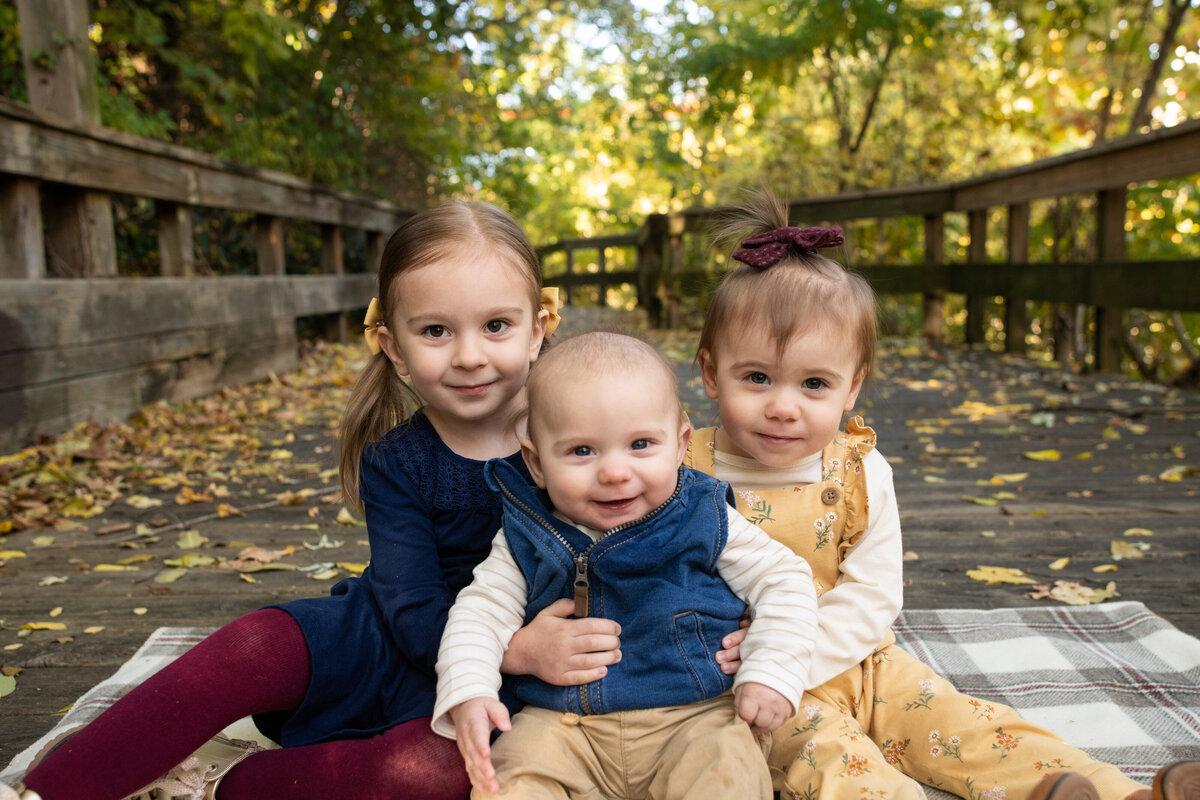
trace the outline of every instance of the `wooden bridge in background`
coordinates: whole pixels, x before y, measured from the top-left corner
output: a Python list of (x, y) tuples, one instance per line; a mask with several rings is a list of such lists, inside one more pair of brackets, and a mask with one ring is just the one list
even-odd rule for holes
[[(319, 318), (326, 333), (338, 337), (359, 318), (374, 290), (374, 274), (385, 237), (411, 210), (98, 126), (93, 85), (86, 49), (87, 2), (64, 0), (36, 4), (21, 0), (23, 45), (31, 106), (0, 99), (0, 453), (88, 419), (123, 418), (148, 401), (180, 401), (287, 369), (297, 360), (297, 320)], [(965, 343), (983, 342), (993, 298), (1001, 298), (1005, 348), (1023, 353), (1029, 301), (1066, 303), (1094, 308), (1093, 367), (1104, 373), (1120, 368), (1124, 309), (1200, 311), (1200, 259), (1129, 261), (1125, 252), (1131, 185), (1200, 174), (1200, 119), (1066, 155), (956, 183), (805, 199), (790, 204), (793, 224), (841, 223), (853, 238), (856, 226), (884, 219), (913, 219), (923, 256), (917, 264), (856, 264), (881, 294), (915, 294), (923, 298), (925, 340), (933, 345), (944, 339), (942, 304), (951, 293), (966, 297)], [(696, 277), (684, 256), (720, 209), (695, 208), (648, 216), (637, 230), (602, 237), (561, 241), (541, 247), (548, 279), (574, 293), (585, 287), (629, 286), (654, 326), (675, 327), (682, 319), (685, 292)], [(1082, 195), (1094, 197), (1095, 259), (1080, 263), (1030, 263), (1030, 206), (1035, 201)], [(254, 275), (198, 275), (194, 221), (200, 214), (227, 212), (242, 222), (255, 246)], [(124, 276), (111, 213), (116, 195), (152, 205), (157, 234), (158, 274)], [(296, 263), (285, 246), (287, 229), (313, 227), (321, 243), (319, 263)], [(965, 214), (965, 258), (957, 262), (946, 256), (948, 231), (959, 226)], [(989, 258), (989, 233), (1003, 214), (1003, 258)], [(51, 70), (31, 53), (57, 51)]]

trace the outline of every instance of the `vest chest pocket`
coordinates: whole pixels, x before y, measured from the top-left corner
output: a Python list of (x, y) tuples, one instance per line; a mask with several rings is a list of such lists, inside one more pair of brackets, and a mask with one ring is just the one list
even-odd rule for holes
[(722, 673), (715, 659), (716, 652), (720, 649), (720, 639), (710, 642), (705, 632), (702, 618), (698, 612), (693, 611), (676, 614), (673, 619), (675, 642), (687, 668), (703, 697), (710, 698), (720, 695), (732, 684), (732, 677)]

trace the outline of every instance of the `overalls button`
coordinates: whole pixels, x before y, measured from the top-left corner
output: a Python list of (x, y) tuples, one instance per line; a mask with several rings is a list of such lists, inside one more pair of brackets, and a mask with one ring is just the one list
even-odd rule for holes
[(821, 494), (821, 499), (824, 504), (829, 505), (833, 505), (837, 503), (841, 496), (841, 492), (839, 488), (835, 486), (831, 486), (824, 489)]

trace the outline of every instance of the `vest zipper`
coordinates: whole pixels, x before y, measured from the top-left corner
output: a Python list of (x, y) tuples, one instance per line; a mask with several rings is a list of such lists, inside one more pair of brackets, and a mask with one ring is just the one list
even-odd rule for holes
[(575, 572), (574, 587), (574, 613), (576, 617), (582, 618), (588, 616), (589, 608), (589, 581), (587, 572), (588, 562), (588, 554), (587, 552), (574, 555)]

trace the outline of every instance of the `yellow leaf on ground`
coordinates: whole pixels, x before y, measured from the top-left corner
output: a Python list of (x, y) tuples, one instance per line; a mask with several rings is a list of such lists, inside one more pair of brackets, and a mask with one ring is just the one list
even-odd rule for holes
[(1022, 473), (997, 474), (991, 479), (993, 483), (1014, 483), (1022, 481), (1029, 477), (1027, 472)]
[(1119, 596), (1115, 587), (1115, 582), (1109, 582), (1104, 589), (1095, 589), (1084, 586), (1076, 582), (1059, 580), (1054, 582), (1053, 588), (1048, 585), (1040, 585), (1032, 592), (1026, 594), (1026, 596), (1035, 599), (1051, 598), (1070, 605), (1086, 605), (1099, 603), (1111, 598)]
[(17, 550), (0, 550), (0, 560), (4, 560), (18, 558), (23, 558), (27, 557), (25, 552)]
[(1070, 560), (1068, 557), (1064, 557), (1051, 562), (1048, 566), (1049, 569), (1057, 571), (1061, 570), (1067, 566)]
[(122, 559), (115, 562), (119, 565), (126, 566), (153, 560), (154, 556), (149, 554), (139, 554)]
[(1041, 450), (1039, 451), (1028, 451), (1022, 454), (1027, 459), (1038, 461), (1058, 461), (1061, 457), (1061, 453), (1056, 450)]
[(1152, 536), (1154, 535), (1152, 531), (1148, 529), (1135, 527), (1127, 529), (1123, 533), (1124, 536)]
[(1097, 573), (1114, 572), (1118, 570), (1117, 564), (1104, 564), (1103, 565), (1099, 565), (1092, 568), (1093, 572)]
[(209, 541), (208, 537), (202, 535), (196, 530), (191, 529), (182, 531), (176, 542), (176, 546), (182, 549), (195, 549), (200, 547)]
[(82, 633), (91, 635), (98, 633), (104, 630), (105, 626), (94, 625), (96, 626), (90, 626), (84, 629)]
[(345, 562), (337, 562), (336, 565), (340, 568), (344, 569), (355, 574), (361, 574), (366, 568), (367, 564), (363, 563)]
[(992, 497), (997, 500), (1007, 500), (1016, 499), (1016, 495), (1014, 493), (1005, 491), (993, 493)]
[(350, 525), (365, 526), (365, 523), (355, 518), (347, 508), (343, 507), (339, 512), (335, 519), (337, 523), (345, 525)]
[(132, 565), (127, 565), (103, 563), (92, 566), (92, 572), (118, 572), (139, 571), (139, 567)]
[(140, 510), (163, 505), (162, 499), (152, 498), (142, 495), (133, 495), (125, 499), (125, 503)]
[(967, 576), (975, 580), (991, 584), (1002, 584), (1006, 583), (1019, 584), (1036, 584), (1035, 580), (1031, 578), (1020, 569), (981, 565), (976, 569), (966, 571)]
[(20, 626), (20, 630), (28, 630), (32, 631), (39, 630), (47, 630), (58, 631), (66, 629), (66, 624), (58, 622), (29, 622)]
[(244, 516), (240, 510), (229, 504), (222, 503), (217, 505), (217, 512), (219, 517), (224, 518), (234, 516)]
[(137, 607), (132, 610), (132, 613), (135, 615), (142, 616), (148, 613), (148, 609), (144, 607)]
[(1129, 542), (1121, 540), (1112, 540), (1110, 544), (1110, 549), (1112, 560), (1117, 561), (1129, 558), (1143, 558), (1144, 552), (1150, 549), (1150, 544), (1142, 542)]

